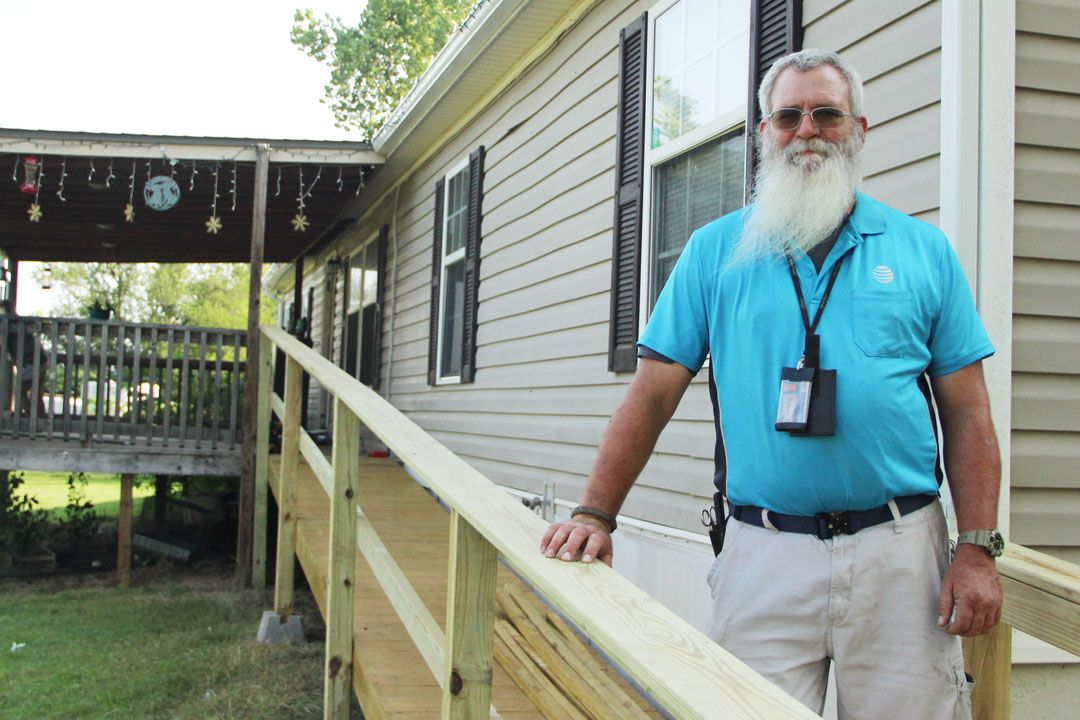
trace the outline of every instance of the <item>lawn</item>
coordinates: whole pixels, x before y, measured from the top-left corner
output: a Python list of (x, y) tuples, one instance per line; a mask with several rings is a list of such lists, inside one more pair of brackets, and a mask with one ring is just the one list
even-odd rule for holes
[[(18, 492), (37, 497), (39, 503), (38, 507), (55, 511), (62, 511), (67, 504), (67, 485), (68, 473), (60, 472), (48, 472), (24, 471), (25, 482)], [(86, 473), (87, 484), (84, 489), (85, 496), (92, 504), (100, 517), (114, 518), (118, 516), (120, 489), (119, 475), (114, 474), (100, 474)], [(154, 495), (154, 488), (148, 484), (134, 489), (134, 513), (137, 517), (141, 509), (142, 498)]]
[[(136, 588), (125, 590), (110, 586), (114, 582), (103, 578), (77, 580), (81, 587), (63, 587), (73, 580), (0, 581), (4, 609), (0, 616), (0, 686), (3, 698), (0, 714), (7, 720), (168, 718), (177, 720), (282, 719), (318, 718), (322, 716), (322, 666), (324, 647), (321, 641), (302, 646), (258, 644), (254, 639), (262, 611), (271, 605), (266, 593), (234, 590), (230, 567), (221, 566), (208, 577), (177, 568), (148, 568), (136, 575)], [(305, 623), (321, 628), (318, 613), (309, 595), (297, 593)]]

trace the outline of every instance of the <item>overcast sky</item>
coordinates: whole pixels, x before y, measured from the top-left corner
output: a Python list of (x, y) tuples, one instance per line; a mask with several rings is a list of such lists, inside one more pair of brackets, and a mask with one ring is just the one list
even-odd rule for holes
[[(299, 6), (357, 22), (367, 0), (165, 0), (154, 2), (122, 0), (0, 0), (0, 27), (4, 28), (4, 68), (0, 73), (0, 128), (37, 129), (99, 132), (334, 140), (366, 140), (359, 132), (336, 129), (331, 111), (320, 102), (330, 71), (301, 52), (288, 40), (293, 14)], [(20, 267), (18, 310), (24, 315), (44, 311), (52, 302), (31, 282), (31, 267)]]

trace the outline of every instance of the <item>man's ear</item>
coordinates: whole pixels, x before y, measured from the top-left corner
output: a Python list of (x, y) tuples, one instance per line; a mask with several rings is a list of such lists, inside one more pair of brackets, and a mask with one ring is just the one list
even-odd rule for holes
[(868, 129), (868, 122), (866, 116), (859, 116), (856, 121), (860, 129), (860, 135), (864, 140)]

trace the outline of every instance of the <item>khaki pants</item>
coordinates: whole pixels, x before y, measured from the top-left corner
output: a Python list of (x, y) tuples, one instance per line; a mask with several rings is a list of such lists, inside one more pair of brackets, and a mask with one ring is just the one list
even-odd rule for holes
[(830, 662), (834, 662), (839, 720), (969, 720), (971, 683), (966, 682), (959, 638), (946, 634), (936, 626), (939, 587), (950, 558), (947, 530), (939, 501), (935, 502), (900, 519), (824, 541), (813, 535), (779, 532), (729, 519), (723, 551), (712, 564), (707, 580), (714, 604), (709, 634), (716, 642), (814, 711), (822, 712)]

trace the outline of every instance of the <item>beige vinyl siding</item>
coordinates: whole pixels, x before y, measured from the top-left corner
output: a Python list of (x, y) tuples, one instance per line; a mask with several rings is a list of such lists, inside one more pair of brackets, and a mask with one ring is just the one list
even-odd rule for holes
[(891, 206), (931, 222), (936, 222), (939, 197), (941, 30), (941, 3), (922, 0), (806, 0), (803, 5), (804, 48), (821, 48), (837, 52), (854, 65), (864, 79), (864, 111), (870, 124), (864, 156), (864, 191)]
[[(578, 497), (609, 419), (625, 394), (630, 375), (607, 372), (619, 31), (655, 3), (604, 2), (595, 7), (519, 80), (403, 183), (394, 209), (390, 198), (351, 234), (354, 243), (371, 235), (386, 216), (396, 216), (396, 236), (391, 236), (390, 263), (397, 253), (396, 277), (388, 289), (395, 314), (393, 334), (387, 328), (384, 360), (394, 353), (382, 391), (399, 408), (494, 481), (540, 494), (545, 481), (555, 481), (558, 497)], [(867, 75), (867, 110), (873, 127), (867, 154), (868, 190), (896, 207), (933, 220), (937, 215), (940, 5), (936, 2), (901, 3), (886, 9), (883, 3), (857, 1), (840, 4), (807, 3), (807, 44), (842, 50)], [(476, 383), (430, 387), (426, 382), (435, 182), (479, 145), (487, 147), (484, 187)], [(627, 515), (698, 531), (699, 511), (711, 495), (713, 432), (707, 388), (699, 375), (665, 431), (646, 470), (623, 507)]]
[[(327, 270), (326, 266), (319, 266), (304, 277), (303, 293), (304, 303), (307, 303), (309, 289), (313, 289), (311, 317), (312, 319), (310, 331), (315, 351), (323, 355), (326, 344), (323, 329), (327, 309), (325, 305), (326, 297), (325, 283)], [(325, 394), (317, 380), (312, 378), (309, 385), (307, 423), (308, 429), (319, 429), (326, 425), (326, 409)]]
[(1080, 6), (1068, 3), (1019, 1), (1017, 5), (1015, 216), (1014, 235), (1013, 396), (1012, 445), (1011, 534), (1013, 541), (1080, 563), (1080, 405)]

